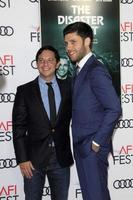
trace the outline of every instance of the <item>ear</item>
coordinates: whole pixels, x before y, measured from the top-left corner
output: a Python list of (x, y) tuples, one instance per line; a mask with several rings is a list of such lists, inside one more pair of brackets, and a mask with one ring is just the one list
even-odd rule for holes
[(85, 46), (90, 48), (91, 39), (88, 37), (86, 38), (85, 39)]

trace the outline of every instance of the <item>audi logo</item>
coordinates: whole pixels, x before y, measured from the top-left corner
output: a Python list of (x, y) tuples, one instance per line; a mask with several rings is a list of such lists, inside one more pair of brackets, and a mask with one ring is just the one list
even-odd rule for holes
[(131, 188), (133, 188), (133, 179), (123, 179), (119, 180), (115, 180), (113, 184), (114, 188), (117, 189)]
[(36, 62), (36, 60), (34, 60), (31, 62), (31, 66), (33, 69), (37, 69)]
[(15, 98), (15, 94), (13, 93), (0, 93), (0, 103), (6, 103), (10, 102), (10, 103), (14, 102)]
[(133, 67), (133, 58), (123, 58), (122, 57), (121, 62), (122, 67)]
[(13, 35), (14, 31), (14, 29), (10, 26), (0, 26), (0, 36), (9, 36)]
[(120, 119), (117, 123), (115, 128), (121, 128), (119, 129), (126, 128), (133, 128), (133, 119)]
[(28, 0), (32, 3), (38, 2), (37, 3), (40, 1), (36, 0)]
[(121, 0), (121, 3), (124, 4), (129, 4), (133, 3), (133, 0)]
[(50, 188), (50, 186), (46, 187), (44, 187), (43, 192), (43, 196), (51, 195)]
[(17, 166), (16, 159), (14, 158), (11, 159), (9, 158), (5, 159), (0, 159), (0, 169), (8, 168), (6, 169), (11, 168), (15, 168)]

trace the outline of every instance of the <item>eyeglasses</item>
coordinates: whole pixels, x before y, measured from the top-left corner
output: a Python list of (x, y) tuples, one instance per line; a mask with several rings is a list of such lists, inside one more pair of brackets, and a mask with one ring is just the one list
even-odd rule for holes
[(38, 63), (41, 63), (39, 64), (44, 63), (51, 64), (55, 63), (56, 59), (54, 58), (50, 58), (46, 60), (42, 58), (40, 58), (39, 60), (38, 58)]

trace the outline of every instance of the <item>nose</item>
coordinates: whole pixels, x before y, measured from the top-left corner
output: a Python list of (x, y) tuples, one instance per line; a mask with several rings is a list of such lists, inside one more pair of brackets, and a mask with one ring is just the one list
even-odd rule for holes
[(65, 43), (65, 48), (67, 52), (70, 48), (70, 42), (66, 40)]
[(48, 65), (49, 63), (49, 61), (45, 60), (43, 62), (44, 65)]

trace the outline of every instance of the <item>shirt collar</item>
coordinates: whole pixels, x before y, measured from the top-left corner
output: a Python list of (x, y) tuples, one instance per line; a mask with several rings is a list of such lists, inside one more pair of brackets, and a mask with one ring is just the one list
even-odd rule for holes
[[(38, 77), (39, 82), (41, 85), (45, 85), (47, 81), (41, 78), (41, 76)], [(56, 77), (54, 76), (52, 80), (49, 82), (52, 82), (52, 84), (56, 84)]]
[(90, 52), (80, 60), (79, 63), (76, 64), (80, 67), (80, 71), (82, 69), (84, 65), (87, 61), (92, 55), (92, 52)]

